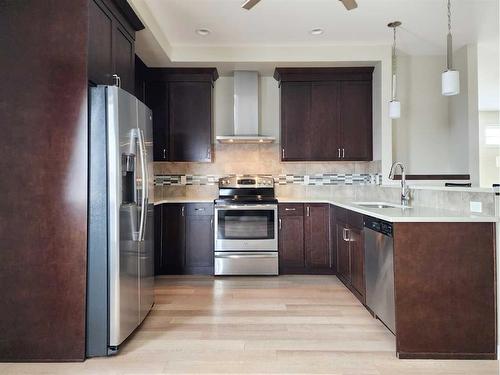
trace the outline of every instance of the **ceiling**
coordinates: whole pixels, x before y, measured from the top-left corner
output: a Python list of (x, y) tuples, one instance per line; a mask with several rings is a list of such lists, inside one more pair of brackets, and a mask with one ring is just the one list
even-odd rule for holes
[[(249, 12), (240, 8), (244, 0), (129, 0), (151, 31), (149, 37), (154, 37), (159, 46), (150, 48), (162, 48), (166, 55), (175, 55), (175, 50), (185, 47), (216, 48), (269, 47), (349, 45), (387, 45), (392, 43), (392, 33), (386, 26), (389, 21), (400, 20), (403, 24), (399, 33), (398, 49), (407, 54), (416, 55), (444, 54), (447, 25), (445, 0), (358, 0), (359, 7), (348, 13), (338, 0), (263, 0)], [(452, 0), (454, 40), (456, 48), (480, 41), (491, 41), (498, 37), (498, 0)], [(200, 28), (210, 29), (211, 33), (207, 36), (196, 35), (195, 30)], [(314, 28), (324, 28), (324, 35), (312, 36), (309, 31)]]

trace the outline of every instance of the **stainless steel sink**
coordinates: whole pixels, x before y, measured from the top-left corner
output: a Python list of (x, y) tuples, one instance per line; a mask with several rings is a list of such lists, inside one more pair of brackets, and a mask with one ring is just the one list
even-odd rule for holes
[(354, 202), (354, 204), (362, 207), (371, 208), (386, 209), (390, 208), (395, 209), (407, 209), (412, 207), (407, 206), (403, 206), (401, 205), (383, 202)]

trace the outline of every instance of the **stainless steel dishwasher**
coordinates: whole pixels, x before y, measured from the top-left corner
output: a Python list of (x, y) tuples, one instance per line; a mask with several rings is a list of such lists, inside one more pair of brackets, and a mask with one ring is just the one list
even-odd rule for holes
[(391, 223), (370, 217), (364, 217), (365, 260), (366, 296), (366, 303), (378, 319), (380, 319), (395, 335), (395, 311), (394, 288), (394, 274), (393, 227)]

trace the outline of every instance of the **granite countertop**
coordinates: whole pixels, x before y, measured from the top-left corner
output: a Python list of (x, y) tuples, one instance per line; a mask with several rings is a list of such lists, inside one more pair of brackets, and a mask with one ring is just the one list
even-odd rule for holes
[[(298, 197), (291, 198), (287, 197), (278, 197), (279, 203), (327, 203), (365, 215), (395, 223), (396, 222), (497, 222), (499, 218), (492, 216), (471, 213), (467, 213), (439, 208), (425, 207), (399, 208), (379, 208), (365, 207), (358, 205), (351, 200), (343, 200), (327, 198), (323, 199), (302, 199)], [(156, 201), (155, 205), (167, 203), (213, 203), (214, 199), (210, 198), (206, 198), (172, 197), (174, 198)]]

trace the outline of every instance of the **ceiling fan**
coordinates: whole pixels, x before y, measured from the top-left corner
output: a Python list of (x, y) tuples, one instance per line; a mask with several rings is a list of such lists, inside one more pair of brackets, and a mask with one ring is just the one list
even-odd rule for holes
[[(347, 10), (351, 10), (357, 8), (358, 6), (356, 2), (356, 0), (338, 0), (341, 1)], [(255, 5), (259, 3), (262, 0), (246, 0), (242, 6), (242, 8), (248, 10), (252, 9)]]

